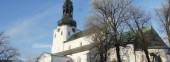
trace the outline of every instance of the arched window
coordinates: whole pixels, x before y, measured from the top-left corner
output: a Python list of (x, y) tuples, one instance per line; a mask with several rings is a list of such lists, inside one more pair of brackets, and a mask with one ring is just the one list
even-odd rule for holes
[(69, 37), (70, 35), (70, 30), (68, 33)]
[(81, 58), (79, 56), (77, 59), (77, 62), (81, 62)]
[(63, 31), (61, 31), (61, 35), (63, 35)]
[(161, 55), (157, 55), (154, 53), (150, 53), (150, 55), (151, 55), (153, 60), (151, 61), (154, 62), (162, 62), (162, 60), (160, 56)]
[(54, 34), (54, 38), (56, 38), (56, 34)]
[(153, 62), (162, 62), (162, 60), (160, 56), (153, 56)]
[(59, 33), (60, 29), (60, 28), (58, 28), (57, 30)]

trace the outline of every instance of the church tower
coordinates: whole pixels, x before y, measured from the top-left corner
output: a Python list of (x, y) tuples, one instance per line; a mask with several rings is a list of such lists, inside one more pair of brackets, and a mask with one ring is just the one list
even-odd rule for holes
[(55, 53), (56, 53), (64, 51), (64, 41), (66, 41), (74, 34), (80, 31), (80, 29), (79, 31), (76, 27), (76, 25), (77, 27), (76, 22), (73, 18), (73, 4), (71, 0), (66, 0), (64, 1), (63, 10), (63, 14), (62, 19), (58, 21), (58, 26), (55, 30), (54, 28), (53, 35), (53, 40), (52, 51), (50, 52)]

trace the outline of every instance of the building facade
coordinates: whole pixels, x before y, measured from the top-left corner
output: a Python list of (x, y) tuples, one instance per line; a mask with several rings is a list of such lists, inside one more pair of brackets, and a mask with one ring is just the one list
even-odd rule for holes
[[(71, 0), (65, 0), (63, 7), (63, 15), (61, 19), (61, 20), (58, 21), (58, 27), (54, 29), (53, 34), (53, 40), (51, 53), (42, 53), (42, 54), (38, 59), (37, 61), (40, 62), (98, 62), (96, 61), (92, 61), (91, 57), (90, 56), (90, 49), (92, 48), (90, 43), (92, 40), (88, 37), (92, 35), (92, 33), (86, 33), (87, 30), (82, 31), (76, 28), (77, 27), (76, 22), (73, 18), (73, 4)], [(133, 44), (128, 44), (127, 47), (120, 47), (120, 53), (122, 60), (122, 62), (147, 62), (145, 56), (144, 52), (141, 50), (137, 50), (133, 49), (135, 48)], [(162, 40), (155, 42), (155, 45), (153, 40), (153, 43), (155, 47), (151, 46), (150, 47), (148, 50), (150, 55), (150, 59), (154, 62), (161, 62), (159, 61), (166, 62), (170, 62), (168, 59), (168, 55), (167, 55), (168, 50), (164, 48), (168, 48), (165, 43)], [(109, 61), (107, 62), (116, 62), (116, 52), (114, 47), (110, 49), (108, 53), (109, 55)], [(148, 27), (147, 30), (149, 31), (153, 31), (155, 30), (151, 27)], [(159, 35), (158, 36), (157, 34), (158, 38), (160, 38)], [(154, 33), (152, 34), (156, 34), (158, 33)]]

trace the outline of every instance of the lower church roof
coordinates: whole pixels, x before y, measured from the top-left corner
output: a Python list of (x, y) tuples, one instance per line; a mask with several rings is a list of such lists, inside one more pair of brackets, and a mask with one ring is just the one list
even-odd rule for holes
[(83, 46), (71, 49), (67, 50), (57, 53), (56, 54), (69, 55), (80, 52), (90, 50), (92, 47), (92, 45), (86, 45), (84, 46)]
[[(146, 35), (151, 34), (152, 35), (149, 42), (148, 40), (147, 42), (148, 44), (147, 43), (148, 49), (169, 49), (169, 48), (164, 42), (158, 34), (153, 28), (152, 26), (147, 26), (149, 27), (145, 27), (143, 30)], [(88, 31), (92, 31), (89, 29), (86, 30), (82, 31), (73, 35), (66, 41), (65, 40), (65, 44), (67, 42), (73, 42), (71, 41), (82, 37), (87, 36), (94, 33)], [(88, 45), (85, 46), (76, 48), (61, 52), (59, 53), (61, 54), (68, 55), (73, 53), (77, 53), (83, 51), (88, 50), (92, 47)], [(140, 49), (139, 43), (140, 44), (139, 42), (135, 42), (138, 44), (134, 45), (137, 49)], [(132, 42), (130, 42), (128, 43), (133, 43), (134, 44), (133, 40)], [(127, 36), (130, 36), (131, 34), (130, 35), (128, 34)], [(128, 33), (130, 33), (129, 31)]]

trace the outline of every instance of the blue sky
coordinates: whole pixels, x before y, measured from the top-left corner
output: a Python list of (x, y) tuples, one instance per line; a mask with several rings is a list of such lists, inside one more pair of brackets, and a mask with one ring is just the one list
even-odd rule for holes
[[(18, 49), (21, 53), (21, 57), (24, 58), (26, 58), (32, 56), (38, 56), (40, 53), (45, 52), (50, 52), (51, 50), (52, 39), (52, 35), (53, 29), (57, 27), (57, 22), (60, 18), (61, 20), (62, 13), (62, 9), (63, 1), (65, 0), (0, 0), (0, 31), (5, 31), (5, 33), (8, 37), (9, 35), (9, 40), (11, 41), (11, 45)], [(78, 28), (82, 30), (84, 25), (84, 21), (87, 17), (90, 12), (90, 1), (92, 0), (73, 0), (74, 8), (74, 18), (77, 22), (78, 26)], [(152, 20), (157, 20), (154, 14), (154, 10), (155, 8), (159, 8), (163, 1), (164, 0), (134, 0), (134, 4), (141, 7), (142, 9), (146, 10), (146, 12), (152, 14), (150, 15), (154, 15)], [(157, 23), (156, 23), (153, 21), (153, 25), (157, 30)]]

